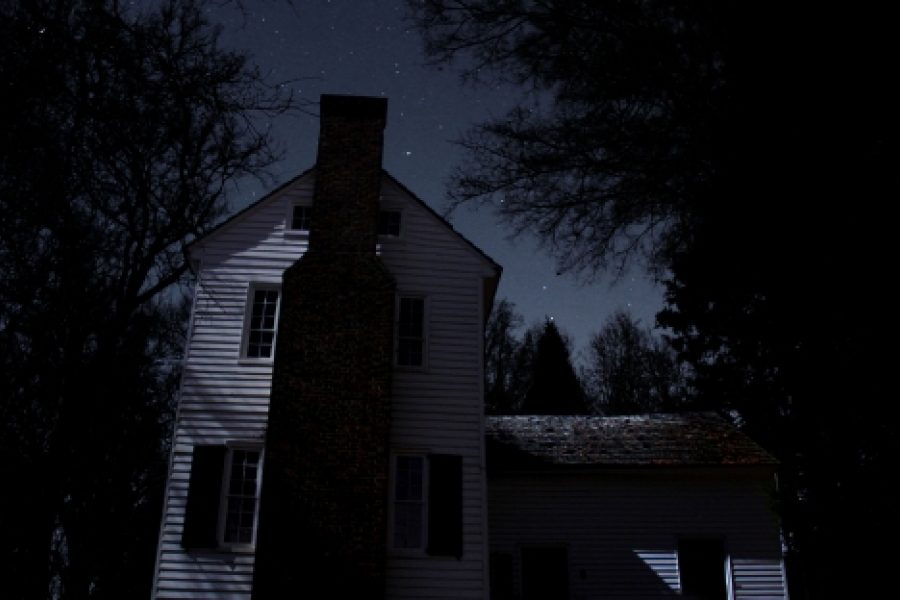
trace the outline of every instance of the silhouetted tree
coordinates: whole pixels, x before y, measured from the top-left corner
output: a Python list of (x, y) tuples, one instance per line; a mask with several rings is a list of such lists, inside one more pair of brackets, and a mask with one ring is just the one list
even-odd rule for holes
[(628, 312), (618, 311), (608, 318), (598, 333), (591, 337), (582, 378), (596, 411), (606, 414), (630, 414), (676, 410), (682, 403), (683, 379), (674, 351), (648, 328), (641, 328)]
[(225, 185), (239, 176), (257, 173), (272, 161), (267, 133), (254, 119), (286, 108), (287, 101), (265, 85), (243, 55), (222, 50), (199, 1), (169, 0), (142, 7), (104, 0), (21, 0), (0, 4), (0, 84), (5, 107), (0, 113), (0, 443), (4, 491), (0, 496), (0, 569), (4, 599), (147, 597), (158, 533), (173, 398), (186, 315), (181, 294), (171, 288), (186, 276), (185, 245), (210, 229), (226, 213)]
[(522, 326), (523, 317), (515, 311), (515, 305), (505, 298), (496, 303), (488, 321), (485, 333), (485, 387), (486, 391), (485, 409), (488, 414), (511, 414), (517, 404), (515, 396), (515, 385), (513, 381), (515, 373), (514, 361), (521, 343), (515, 338), (515, 331)]
[(541, 324), (532, 324), (524, 333), (521, 340), (518, 340), (516, 350), (513, 356), (512, 371), (509, 390), (510, 400), (509, 413), (516, 414), (521, 412), (525, 397), (532, 384), (534, 373), (534, 363), (537, 352), (537, 342), (541, 335), (542, 328)]
[(584, 401), (584, 394), (571, 362), (569, 346), (554, 323), (548, 319), (543, 326), (536, 340), (531, 363), (530, 375), (520, 410), (524, 414), (586, 414), (588, 411)]
[[(453, 206), (467, 201), (490, 202), (515, 232), (532, 232), (556, 254), (562, 268), (595, 273), (607, 266), (623, 267), (629, 257), (645, 253), (662, 266), (669, 252), (683, 243), (691, 228), (690, 206), (713, 194), (731, 132), (726, 127), (734, 110), (732, 89), (736, 65), (723, 59), (733, 29), (753, 26), (729, 3), (716, 3), (627, 0), (622, 2), (501, 0), (431, 0), (409, 3), (426, 41), (426, 51), (436, 64), (458, 59), (468, 79), (517, 83), (535, 95), (498, 118), (475, 127), (461, 142), (468, 151), (465, 162), (456, 169), (450, 192)], [(756, 47), (761, 58), (767, 51)]]
[(897, 534), (897, 493), (887, 489), (888, 471), (898, 458), (897, 403), (886, 402), (889, 368), (882, 347), (889, 314), (892, 224), (884, 197), (897, 187), (893, 174), (898, 98), (892, 82), (892, 20), (884, 8), (642, 0), (615, 2), (503, 0), (430, 0), (410, 3), (435, 63), (457, 58), (469, 79), (518, 83), (532, 98), (502, 117), (478, 126), (462, 140), (469, 158), (456, 172), (452, 202), (490, 202), (514, 230), (535, 232), (567, 268), (592, 274), (645, 253), (667, 284), (667, 309), (659, 320), (673, 331), (680, 358), (691, 364), (694, 405), (726, 411), (781, 460), (778, 501), (792, 560), (793, 597), (839, 598), (875, 595), (877, 582), (891, 568), (884, 554), (861, 551)]

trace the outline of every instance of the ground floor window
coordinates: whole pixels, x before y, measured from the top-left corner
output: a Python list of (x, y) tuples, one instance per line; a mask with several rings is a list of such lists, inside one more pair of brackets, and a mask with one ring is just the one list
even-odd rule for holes
[(262, 448), (259, 444), (236, 442), (225, 445), (199, 445), (194, 447), (182, 539), (182, 546), (187, 549), (201, 549), (251, 547), (255, 542), (259, 499), (261, 484)]
[(392, 521), (391, 544), (395, 551), (421, 551), (432, 556), (461, 556), (463, 540), (462, 525), (462, 457), (456, 455), (434, 454), (398, 454), (394, 456), (392, 478)]
[(225, 469), (226, 479), (223, 483), (223, 494), (221, 514), (222, 527), (220, 538), (224, 544), (253, 544), (255, 540), (255, 526), (257, 515), (257, 499), (259, 495), (261, 450), (257, 448), (229, 448), (226, 457)]

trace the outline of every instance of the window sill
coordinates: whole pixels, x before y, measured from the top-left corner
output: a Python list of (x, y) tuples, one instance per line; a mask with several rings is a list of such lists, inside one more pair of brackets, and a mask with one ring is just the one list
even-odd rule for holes
[(236, 555), (251, 554), (255, 553), (255, 545), (221, 545), (213, 547), (205, 547), (187, 548), (183, 550), (190, 554), (198, 554), (209, 555), (234, 554)]
[(390, 547), (388, 550), (388, 555), (395, 558), (418, 559), (430, 558), (428, 554), (426, 553), (424, 548), (400, 548)]
[(267, 365), (271, 366), (274, 362), (273, 358), (252, 358), (245, 357), (238, 359), (238, 365), (255, 366), (265, 366)]
[(255, 553), (255, 545), (251, 544), (223, 544), (218, 547), (218, 551), (234, 554), (251, 554)]
[(392, 249), (403, 248), (406, 244), (406, 240), (401, 237), (395, 237), (379, 235), (376, 242), (376, 253), (380, 254), (384, 249)]

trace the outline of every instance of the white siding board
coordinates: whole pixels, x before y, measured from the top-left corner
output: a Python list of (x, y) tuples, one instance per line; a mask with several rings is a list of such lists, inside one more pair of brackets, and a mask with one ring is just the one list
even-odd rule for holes
[(482, 598), (486, 596), (484, 572), (485, 548), (483, 483), (481, 465), (483, 439), (481, 435), (481, 325), (482, 279), (485, 275), (485, 261), (429, 211), (388, 182), (383, 188), (383, 204), (402, 210), (401, 239), (381, 244), (381, 257), (397, 281), (398, 294), (421, 294), (426, 297), (428, 317), (426, 367), (420, 370), (398, 369), (394, 373), (391, 442), (396, 451), (406, 449), (457, 454), (463, 456), (463, 554), (461, 560), (421, 556), (413, 557), (391, 554), (388, 561), (387, 597), (392, 598)]
[(171, 471), (167, 489), (155, 583), (156, 598), (230, 598), (248, 600), (250, 596), (253, 558), (251, 554), (184, 552), (180, 546), (190, 472), (191, 452), (195, 444), (223, 443), (235, 439), (262, 440), (265, 434), (272, 370), (271, 362), (241, 363), (240, 352), (249, 286), (254, 282), (279, 283), (284, 269), (298, 259), (306, 247), (306, 240), (283, 235), (292, 200), (311, 197), (311, 187), (300, 180), (296, 193), (289, 189), (266, 200), (196, 245), (193, 253), (200, 263), (192, 320), (191, 338), (182, 381)]
[(521, 579), (519, 554), (523, 545), (564, 544), (568, 550), (573, 598), (664, 597), (680, 591), (676, 550), (679, 536), (710, 536), (723, 538), (731, 561), (731, 575), (735, 599), (753, 597), (786, 598), (776, 523), (761, 479), (725, 474), (699, 477), (669, 472), (661, 475), (648, 470), (637, 478), (629, 475), (586, 473), (575, 475), (536, 473), (491, 477), (489, 484), (489, 519), (491, 551), (512, 554), (514, 561), (514, 582), (518, 592)]

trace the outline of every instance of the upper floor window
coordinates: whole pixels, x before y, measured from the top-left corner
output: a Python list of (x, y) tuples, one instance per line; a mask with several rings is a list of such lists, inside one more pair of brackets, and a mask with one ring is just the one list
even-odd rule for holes
[(273, 354), (277, 324), (279, 293), (277, 288), (268, 287), (264, 288), (251, 288), (250, 305), (247, 319), (245, 349), (244, 356), (248, 358), (272, 358)]
[(290, 230), (297, 233), (309, 233), (311, 228), (312, 216), (312, 207), (307, 205), (294, 205), (292, 209), (291, 222)]
[(423, 366), (425, 350), (425, 302), (424, 298), (402, 297), (399, 300), (397, 339), (397, 364), (404, 366)]
[(399, 237), (400, 235), (401, 219), (401, 212), (398, 210), (380, 210), (378, 218), (378, 235), (386, 236)]

